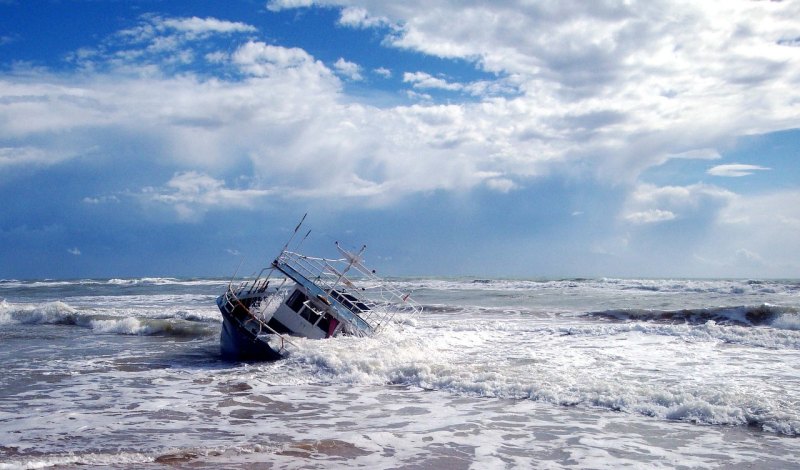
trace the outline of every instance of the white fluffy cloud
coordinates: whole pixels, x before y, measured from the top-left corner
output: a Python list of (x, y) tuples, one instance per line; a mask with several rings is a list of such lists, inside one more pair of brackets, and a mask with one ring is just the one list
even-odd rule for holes
[(348, 61), (343, 58), (339, 58), (334, 64), (334, 68), (338, 73), (347, 78), (354, 81), (359, 81), (363, 80), (363, 76), (361, 74), (361, 68), (358, 64)]
[[(410, 89), (459, 91), (473, 96), (461, 102), (380, 106), (346, 96), (339, 75), (361, 78), (359, 66), (342, 59), (330, 68), (305, 50), (250, 40), (254, 26), (210, 18), (167, 18), (150, 16), (95, 49), (76, 52), (73, 59), (84, 72), (66, 76), (33, 71), (8, 75), (0, 83), (0, 138), (19, 143), (20, 152), (0, 154), (6, 164), (33, 159), (45, 164), (60, 161), (36, 142), (69, 140), (72, 155), (109, 130), (150, 141), (171, 164), (200, 175), (236, 167), (252, 173), (251, 190), (310, 198), (351, 197), (373, 204), (392, 201), (415, 192), (463, 189), (485, 186), (502, 192), (524, 186), (537, 176), (560, 172), (635, 187), (620, 218), (638, 224), (678, 220), (700, 201), (719, 201), (731, 198), (724, 190), (708, 186), (654, 188), (636, 182), (642, 171), (673, 158), (718, 159), (717, 147), (737, 136), (800, 126), (800, 117), (792, 104), (800, 100), (800, 47), (791, 41), (800, 27), (800, 5), (790, 2), (729, 2), (637, 1), (621, 3), (551, 2), (408, 2), (283, 0), (268, 2), (272, 10), (319, 4), (341, 6), (340, 27), (385, 28), (387, 45), (442, 57), (466, 60), (497, 79), (462, 84), (431, 71), (399, 70)], [(167, 179), (156, 194), (177, 205), (190, 196)], [(201, 41), (215, 35), (239, 35), (238, 44), (228, 50), (211, 49)], [(203, 59), (220, 71), (208, 76), (171, 68)], [(719, 165), (713, 174), (733, 175), (762, 168)], [(203, 194), (221, 194), (222, 187), (205, 187)]]
[(423, 72), (405, 72), (403, 78), (403, 82), (411, 83), (414, 88), (429, 89), (438, 89), (452, 91), (460, 91), (465, 87), (459, 83), (451, 83), (443, 78), (431, 76), (430, 74)]
[[(419, 2), (396, 2), (322, 0), (308, 3), (343, 6), (341, 24), (363, 27), (374, 24), (364, 18), (380, 18), (380, 25), (391, 25), (388, 44), (446, 58), (466, 59), (495, 74), (505, 90), (512, 84), (523, 96), (502, 102), (507, 108), (496, 123), (505, 126), (522, 110), (526, 143), (505, 136), (510, 147), (519, 149), (529, 143), (554, 151), (552, 156), (586, 158), (597, 156), (604, 161), (592, 165), (601, 176), (629, 178), (672, 155), (690, 156), (700, 149), (713, 149), (733, 136), (790, 128), (800, 125), (792, 103), (798, 99), (800, 79), (793, 71), (800, 67), (800, 50), (795, 43), (800, 7), (796, 2), (733, 2), (641, 1), (614, 3), (569, 1), (521, 2), (466, 2), (446, 0)], [(462, 85), (425, 72), (406, 71), (405, 80), (416, 88), (461, 89)], [(270, 1), (272, 9), (296, 7), (296, 1)]]
[(262, 202), (271, 192), (266, 190), (248, 189), (227, 189), (224, 182), (204, 174), (193, 172), (182, 172), (174, 175), (162, 189), (152, 188), (145, 188), (141, 195), (146, 202), (153, 202), (166, 204), (174, 208), (180, 218), (184, 220), (194, 220), (210, 208), (250, 208)]

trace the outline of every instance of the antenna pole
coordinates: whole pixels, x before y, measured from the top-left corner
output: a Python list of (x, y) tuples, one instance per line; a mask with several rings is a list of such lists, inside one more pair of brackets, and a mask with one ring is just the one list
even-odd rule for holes
[(297, 225), (288, 241), (286, 243), (283, 247), (280, 253), (281, 254), (283, 254), (287, 249), (302, 225), (304, 221), (307, 216), (307, 211), (303, 216), (300, 221)]

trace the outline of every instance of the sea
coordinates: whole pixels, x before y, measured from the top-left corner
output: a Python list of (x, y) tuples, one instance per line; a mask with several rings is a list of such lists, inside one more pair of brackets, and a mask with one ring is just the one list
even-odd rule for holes
[(389, 282), (425, 307), (421, 314), (392, 323), (370, 338), (342, 337), (323, 340), (294, 339), (285, 359), (267, 363), (226, 362), (218, 353), (221, 318), (214, 301), (230, 281), (223, 279), (140, 278), (136, 279), (0, 280), (0, 469), (79, 468), (305, 468), (434, 469), (576, 468), (599, 469), (636, 468), (800, 468), (800, 280), (397, 278)]

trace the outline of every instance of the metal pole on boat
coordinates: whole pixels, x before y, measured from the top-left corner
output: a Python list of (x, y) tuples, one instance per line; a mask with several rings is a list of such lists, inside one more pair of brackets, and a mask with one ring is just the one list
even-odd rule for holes
[(297, 225), (289, 239), (283, 247), (280, 253), (281, 254), (283, 254), (287, 249), (302, 225), (304, 221), (307, 216), (306, 212)]
[(310, 229), (309, 229), (305, 236), (304, 236), (298, 244), (295, 250), (299, 251), (300, 248), (304, 242), (308, 237), (310, 234), (312, 230)]
[(360, 264), (360, 258), (366, 248), (366, 245), (363, 245), (356, 255), (354, 255), (340, 246), (338, 241), (336, 241), (335, 245), (340, 252), (344, 255), (348, 262), (346, 268), (340, 273), (334, 269), (338, 277), (332, 287), (338, 286), (342, 279), (345, 279), (348, 284), (349, 282), (345, 276), (345, 274), (351, 269), (354, 264)]
[(231, 288), (233, 280), (234, 280), (237, 274), (243, 263), (244, 259), (241, 259), (239, 264), (236, 269), (229, 283), (229, 289)]

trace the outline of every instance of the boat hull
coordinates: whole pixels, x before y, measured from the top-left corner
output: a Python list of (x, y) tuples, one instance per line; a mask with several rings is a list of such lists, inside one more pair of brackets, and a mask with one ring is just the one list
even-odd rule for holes
[(220, 308), (223, 318), (223, 322), (220, 337), (220, 347), (222, 357), (227, 360), (244, 361), (274, 361), (282, 358), (283, 356), (269, 345), (264, 336), (259, 336), (248, 329), (234, 316)]

